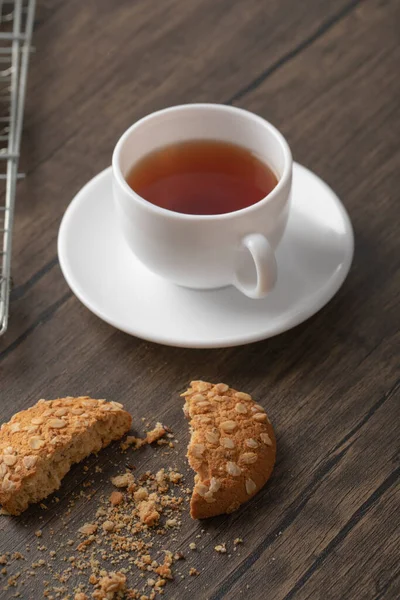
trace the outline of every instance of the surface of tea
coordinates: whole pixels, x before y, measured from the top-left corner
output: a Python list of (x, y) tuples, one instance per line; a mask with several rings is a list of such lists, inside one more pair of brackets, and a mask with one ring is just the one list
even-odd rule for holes
[(183, 142), (165, 147), (150, 153), (133, 166), (126, 179), (130, 187), (144, 199), (162, 208), (177, 212), (198, 215), (211, 215), (228, 213), (248, 207), (258, 202), (272, 191), (277, 184), (277, 178), (270, 168), (249, 151), (239, 146), (224, 142), (204, 140), (194, 140), (189, 142)]

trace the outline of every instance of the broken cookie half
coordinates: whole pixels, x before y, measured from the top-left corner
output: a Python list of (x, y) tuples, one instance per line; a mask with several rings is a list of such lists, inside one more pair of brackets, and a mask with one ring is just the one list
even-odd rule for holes
[(250, 395), (233, 389), (223, 383), (213, 384), (202, 381), (192, 381), (189, 389), (181, 395), (185, 398), (184, 412), (191, 424), (191, 437), (188, 447), (187, 457), (190, 465), (195, 472), (195, 484), (190, 504), (192, 518), (199, 519), (232, 512), (258, 492), (268, 480), (274, 467), (276, 452), (276, 443), (273, 428), (262, 406), (254, 402)]
[(38, 502), (60, 487), (61, 480), (73, 464), (106, 446), (112, 441), (121, 438), (130, 428), (132, 419), (120, 403), (94, 399), (87, 397), (68, 397), (50, 401), (40, 400), (30, 408), (14, 415), (9, 422), (2, 425), (0, 431), (0, 503), (7, 512), (16, 516), (24, 511), (30, 503)]

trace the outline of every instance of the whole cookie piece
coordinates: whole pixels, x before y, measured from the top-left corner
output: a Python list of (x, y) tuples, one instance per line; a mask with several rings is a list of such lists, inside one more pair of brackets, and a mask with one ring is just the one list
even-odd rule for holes
[(24, 511), (30, 503), (38, 502), (60, 487), (62, 477), (69, 471), (70, 467), (92, 453), (97, 452), (112, 441), (121, 438), (130, 428), (132, 419), (120, 403), (83, 397), (74, 398), (68, 397), (50, 401), (40, 400), (33, 407), (15, 414), (8, 423), (1, 424), (0, 433), (0, 503), (9, 514), (17, 515)]
[(189, 389), (181, 395), (185, 398), (184, 412), (190, 422), (192, 432), (187, 454), (189, 463), (195, 472), (195, 484), (191, 500), (191, 515), (194, 520), (232, 512), (257, 493), (270, 477), (275, 462), (276, 450), (276, 442), (273, 429), (263, 407), (253, 401), (250, 395), (233, 389), (223, 383), (213, 384), (202, 381), (192, 381)]

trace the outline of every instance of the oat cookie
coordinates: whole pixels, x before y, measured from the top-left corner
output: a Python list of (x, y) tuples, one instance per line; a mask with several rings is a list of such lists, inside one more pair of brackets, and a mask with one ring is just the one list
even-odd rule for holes
[(92, 453), (97, 452), (112, 441), (121, 437), (128, 431), (131, 425), (131, 417), (118, 402), (108, 402), (87, 397), (69, 397), (50, 401), (40, 400), (33, 407), (15, 414), (8, 423), (4, 423), (0, 429), (0, 503), (9, 514), (17, 515), (24, 511), (30, 503), (38, 502), (60, 487), (62, 477), (69, 471), (70, 467)]
[(273, 428), (262, 406), (253, 401), (250, 395), (230, 388), (225, 383), (213, 384), (202, 381), (192, 381), (189, 389), (181, 395), (185, 398), (184, 412), (190, 422), (192, 432), (187, 454), (189, 463), (195, 472), (195, 484), (191, 500), (191, 516), (196, 519), (232, 512), (257, 493), (270, 477), (275, 462), (276, 444)]

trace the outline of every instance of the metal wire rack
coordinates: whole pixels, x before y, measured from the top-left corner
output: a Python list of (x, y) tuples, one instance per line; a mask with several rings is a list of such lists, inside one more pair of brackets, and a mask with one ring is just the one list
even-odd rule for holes
[(27, 75), (31, 48), (31, 41), (35, 10), (35, 0), (0, 0), (0, 336), (7, 330), (10, 290), (11, 252), (12, 234), (16, 186), (17, 178), (21, 176), (18, 172), (19, 151), (22, 128)]

